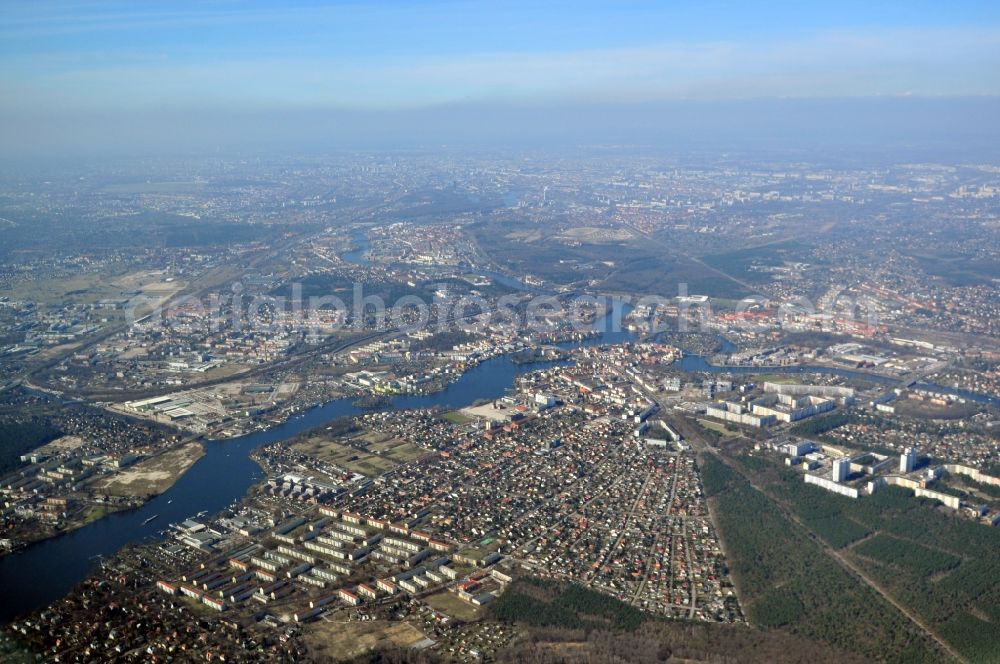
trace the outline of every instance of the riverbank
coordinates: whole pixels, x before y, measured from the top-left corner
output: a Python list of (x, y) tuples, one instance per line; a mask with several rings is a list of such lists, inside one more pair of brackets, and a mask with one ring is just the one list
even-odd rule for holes
[(0, 549), (0, 559), (17, 553), (34, 545), (70, 534), (108, 516), (116, 513), (123, 512), (141, 507), (144, 501), (134, 501), (115, 503), (93, 504), (85, 508), (77, 518), (70, 519), (58, 525), (40, 524), (29, 532), (21, 533), (15, 532), (11, 543), (8, 548)]
[[(0, 624), (59, 599), (91, 572), (101, 557), (112, 555), (124, 546), (150, 538), (159, 539), (164, 527), (199, 513), (216, 513), (244, 497), (249, 489), (264, 477), (261, 466), (249, 456), (259, 447), (288, 439), (342, 417), (362, 414), (367, 411), (353, 406), (351, 398), (343, 398), (297, 412), (281, 424), (233, 438), (205, 441), (205, 454), (184, 473), (170, 489), (146, 502), (141, 508), (110, 515), (63, 537), (50, 538), (0, 559), (0, 584), (9, 600), (0, 604)], [(562, 365), (567, 361), (550, 361), (517, 366), (507, 355), (479, 362), (434, 394), (393, 396), (391, 408), (401, 410), (437, 408), (455, 410), (478, 402), (490, 402), (504, 395), (518, 376), (531, 371)], [(633, 340), (634, 336), (619, 326), (626, 307), (616, 306), (610, 315), (594, 324), (600, 336), (585, 340), (582, 344), (613, 344)], [(558, 344), (564, 349), (581, 343)]]
[(144, 460), (113, 475), (96, 480), (87, 490), (94, 496), (79, 513), (56, 527), (41, 523), (31, 531), (16, 536), (17, 543), (0, 553), (0, 557), (7, 556), (44, 541), (66, 535), (115, 514), (140, 508), (153, 498), (169, 490), (205, 453), (205, 447), (198, 441), (189, 441)]
[(192, 466), (205, 454), (204, 446), (196, 441), (192, 441), (140, 462), (133, 466), (95, 484), (95, 489), (102, 490), (106, 495), (141, 499), (147, 500), (168, 490)]

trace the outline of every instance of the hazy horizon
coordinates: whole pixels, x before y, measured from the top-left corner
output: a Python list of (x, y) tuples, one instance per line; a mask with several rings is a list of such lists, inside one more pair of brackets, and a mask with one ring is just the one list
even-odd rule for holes
[(42, 6), (12, 1), (0, 9), (0, 150), (6, 159), (432, 147), (451, 145), (486, 147), (559, 146), (612, 143), (729, 148), (768, 146), (969, 149), (971, 156), (996, 154), (1000, 133), (1000, 8), (989, 3), (846, 3), (831, 7), (802, 7), (789, 3), (750, 5), (714, 2), (694, 6), (632, 2), (610, 8), (591, 2), (538, 7), (519, 2), (499, 7), (477, 2), (394, 3), (374, 5), (308, 2), (274, 8), (262, 2), (189, 4), (55, 3)]
[(533, 106), (459, 104), (408, 110), (363, 111), (336, 109), (267, 111), (198, 109), (66, 114), (56, 112), (0, 118), (5, 127), (2, 138), (3, 161), (121, 157), (315, 153), (333, 150), (452, 149), (561, 149), (585, 146), (627, 146), (635, 148), (686, 150), (812, 150), (835, 154), (899, 151), (898, 159), (918, 158), (922, 153), (949, 161), (994, 158), (1000, 150), (1000, 98), (856, 98), (830, 99), (647, 102), (640, 104), (568, 104)]

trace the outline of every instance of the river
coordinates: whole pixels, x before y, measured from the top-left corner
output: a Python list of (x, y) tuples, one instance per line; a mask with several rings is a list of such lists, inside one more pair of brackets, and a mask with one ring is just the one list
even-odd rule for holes
[[(248, 457), (258, 447), (286, 439), (340, 417), (360, 414), (366, 411), (353, 405), (351, 398), (343, 398), (307, 410), (270, 429), (230, 439), (207, 441), (205, 454), (168, 490), (135, 510), (113, 514), (69, 533), (39, 542), (0, 559), (0, 586), (4, 598), (0, 602), (0, 625), (17, 616), (50, 603), (65, 595), (97, 565), (100, 557), (111, 556), (125, 545), (159, 537), (158, 533), (169, 525), (202, 512), (215, 513), (241, 499), (252, 485), (263, 478), (262, 469)], [(440, 391), (432, 394), (394, 397), (392, 409), (453, 408), (467, 406), (478, 400), (490, 400), (502, 396), (520, 374), (568, 363), (563, 361), (516, 364), (507, 355), (482, 362)], [(612, 312), (594, 325), (603, 333), (583, 344), (621, 343), (634, 337), (620, 327), (621, 317), (628, 307), (618, 302)], [(566, 348), (575, 344), (559, 344)]]
[[(248, 457), (257, 447), (287, 439), (340, 417), (356, 415), (365, 411), (354, 406), (351, 398), (344, 398), (307, 410), (270, 429), (230, 439), (205, 442), (206, 453), (167, 491), (134, 510), (113, 514), (69, 533), (37, 543), (0, 559), (0, 624), (5, 624), (15, 617), (50, 603), (65, 595), (97, 565), (99, 558), (111, 556), (125, 545), (160, 537), (158, 533), (169, 525), (202, 512), (215, 513), (241, 499), (252, 485), (263, 478), (262, 469)], [(399, 396), (392, 400), (392, 409), (454, 408), (466, 406), (478, 400), (490, 400), (502, 396), (519, 374), (569, 363), (564, 361), (516, 364), (507, 355), (482, 362), (440, 391), (429, 395)], [(687, 355), (677, 364), (683, 371), (721, 373), (826, 373), (890, 384), (899, 382), (865, 373), (826, 367), (792, 367), (766, 368), (715, 367), (698, 355)], [(601, 334), (582, 343), (586, 345), (621, 343), (635, 339), (635, 335), (621, 328), (621, 320), (630, 307), (616, 299), (611, 313), (594, 323)], [(982, 399), (985, 395), (965, 393), (970, 398)], [(567, 348), (579, 344), (565, 343), (560, 347)], [(931, 389), (948, 390), (939, 386), (927, 386)]]
[(367, 259), (366, 255), (370, 248), (370, 245), (364, 228), (355, 228), (352, 232), (351, 237), (355, 248), (351, 251), (341, 255), (342, 260), (362, 266), (370, 265), (370, 261)]

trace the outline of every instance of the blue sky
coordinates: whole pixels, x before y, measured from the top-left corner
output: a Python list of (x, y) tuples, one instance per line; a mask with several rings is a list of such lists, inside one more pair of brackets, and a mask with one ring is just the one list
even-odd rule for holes
[(331, 3), (309, 2), (25, 2), (6, 0), (0, 4), (0, 109), (13, 112), (144, 109), (408, 109), (455, 103), (532, 105), (573, 102), (607, 103), (694, 100), (903, 96), (952, 97), (1000, 95), (1000, 2), (618, 2), (383, 2)]

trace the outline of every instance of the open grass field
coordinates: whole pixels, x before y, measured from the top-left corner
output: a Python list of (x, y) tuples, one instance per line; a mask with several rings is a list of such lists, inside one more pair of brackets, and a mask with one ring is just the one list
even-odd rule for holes
[(97, 484), (98, 489), (108, 494), (135, 497), (156, 495), (165, 491), (204, 454), (204, 448), (200, 443), (192, 442), (186, 445), (173, 449), (151, 458), (142, 461)]
[(8, 289), (0, 289), (0, 294), (16, 299), (23, 299), (45, 304), (60, 304), (65, 302), (80, 303), (96, 302), (103, 299), (120, 299), (131, 297), (137, 290), (146, 299), (153, 303), (159, 303), (181, 290), (186, 285), (180, 281), (165, 282), (161, 273), (154, 271), (142, 271), (117, 274), (85, 273), (65, 278), (21, 282)]
[(494, 408), (492, 403), (488, 402), (477, 406), (471, 406), (463, 408), (458, 412), (472, 419), (480, 419), (491, 420), (497, 422), (504, 422), (508, 417), (510, 412), (507, 408), (502, 409)]
[(948, 405), (938, 405), (914, 400), (900, 399), (893, 404), (900, 415), (920, 419), (946, 419), (953, 420), (966, 419), (986, 409), (973, 402), (961, 403), (955, 402)]
[(295, 449), (330, 463), (351, 472), (356, 472), (368, 476), (378, 475), (397, 465), (392, 461), (352, 447), (345, 444), (318, 438), (312, 438), (296, 445)]
[(84, 440), (78, 436), (68, 435), (56, 439), (47, 444), (40, 447), (37, 451), (48, 453), (57, 453), (63, 451), (73, 450), (78, 448), (84, 444)]
[(295, 449), (347, 470), (369, 476), (376, 476), (389, 470), (397, 465), (410, 462), (426, 452), (409, 443), (395, 439), (383, 440), (368, 443), (365, 449), (359, 449), (345, 443), (333, 441), (317, 436), (295, 444)]
[(97, 274), (83, 274), (63, 279), (44, 279), (36, 281), (18, 283), (9, 289), (0, 289), (0, 294), (9, 296), (13, 299), (21, 299), (46, 304), (58, 304), (65, 301), (78, 302), (94, 301), (102, 299), (123, 296), (123, 289), (108, 283), (107, 277)]
[(434, 609), (446, 614), (455, 619), (468, 622), (479, 619), (483, 614), (483, 609), (461, 599), (454, 593), (444, 590), (424, 598), (425, 602)]
[(426, 638), (424, 634), (413, 625), (403, 622), (374, 621), (364, 622), (328, 622), (320, 620), (310, 624), (305, 630), (303, 637), (313, 658), (319, 661), (342, 661), (354, 659), (378, 647), (383, 648), (395, 647), (408, 649)]
[(409, 463), (427, 452), (427, 451), (407, 442), (399, 440), (392, 440), (375, 444), (370, 446), (370, 450), (399, 463)]
[(717, 432), (726, 438), (730, 438), (739, 436), (740, 432), (730, 429), (720, 422), (704, 419), (698, 419), (697, 421), (699, 425), (707, 429)]
[(111, 512), (110, 508), (103, 506), (92, 506), (87, 508), (81, 516), (81, 526), (99, 520)]
[(453, 411), (442, 414), (441, 419), (453, 424), (462, 425), (474, 421), (475, 418), (467, 415), (459, 411)]

